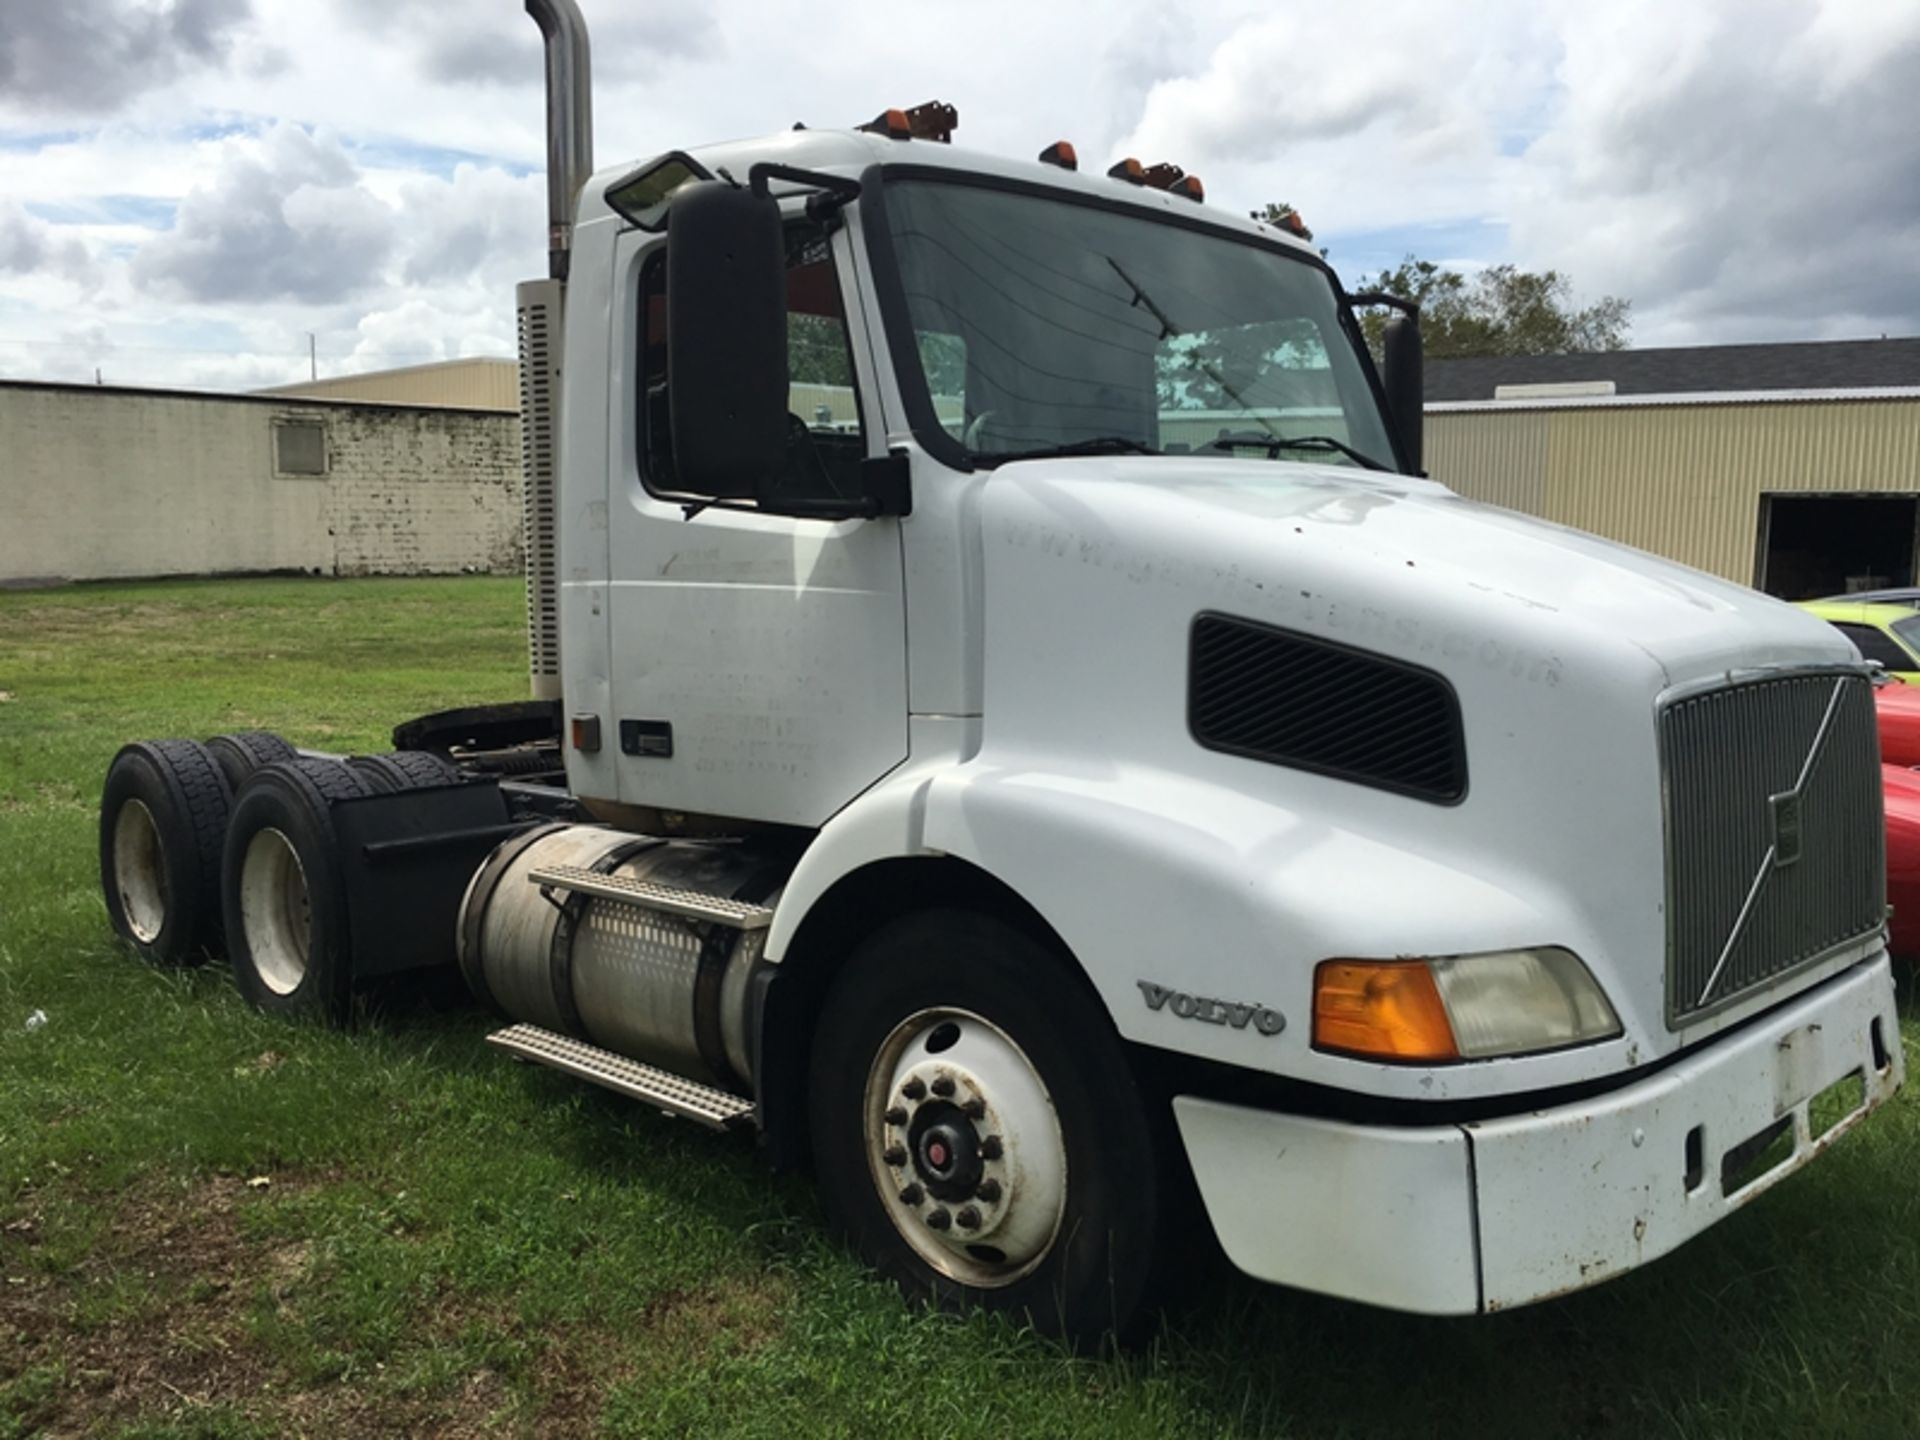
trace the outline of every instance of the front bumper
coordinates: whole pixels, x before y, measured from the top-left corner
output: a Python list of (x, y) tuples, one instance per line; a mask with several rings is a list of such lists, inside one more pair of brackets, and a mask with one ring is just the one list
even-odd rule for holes
[[(1457, 1125), (1393, 1128), (1289, 1116), (1188, 1096), (1175, 1097), (1174, 1111), (1209, 1217), (1230, 1260), (1256, 1278), (1401, 1310), (1437, 1314), (1490, 1313), (1599, 1283), (1665, 1254), (1807, 1163), (1898, 1089), (1905, 1075), (1890, 964), (1884, 952), (1647, 1078), (1602, 1095), (1547, 1110)], [(1783, 1133), (1769, 1153), (1791, 1152), (1762, 1174), (1741, 1165), (1777, 1129)], [(1858, 1077), (1838, 1120), (1825, 1091)], [(1815, 1133), (1808, 1111), (1815, 1096), (1827, 1129)]]

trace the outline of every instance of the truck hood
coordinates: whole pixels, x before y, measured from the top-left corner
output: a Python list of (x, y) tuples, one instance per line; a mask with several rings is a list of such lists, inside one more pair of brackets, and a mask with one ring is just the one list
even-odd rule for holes
[(1667, 686), (1693, 681), (1726, 668), (1853, 661), (1852, 649), (1829, 624), (1754, 590), (1590, 534), (1461, 497), (1438, 482), (1340, 467), (1224, 458), (1140, 457), (1018, 461), (997, 471), (996, 482), (1016, 484), (1088, 546), (1167, 547), (1165, 563), (1178, 567), (1182, 550), (1202, 565), (1209, 556), (1271, 575), (1284, 609), (1319, 612), (1332, 630), (1359, 619), (1342, 608), (1417, 610), (1391, 617), (1402, 634), (1412, 618), (1425, 630), (1440, 612), (1516, 608), (1531, 612), (1531, 632), (1606, 649), (1630, 645), (1658, 666)]
[[(1257, 903), (1260, 918), (1240, 940), (1221, 940), (1216, 989), (1305, 1012), (1313, 966), (1328, 956), (1457, 955), (1554, 943), (1582, 957), (1626, 1025), (1621, 1041), (1413, 1082), (1385, 1067), (1369, 1081), (1386, 1094), (1426, 1081), (1457, 1095), (1477, 1086), (1572, 1084), (1671, 1052), (1780, 999), (1774, 987), (1676, 1031), (1666, 1027), (1667, 883), (1659, 709), (1677, 693), (1773, 666), (1856, 665), (1853, 649), (1829, 624), (1756, 592), (1625, 547), (1465, 499), (1430, 481), (1330, 467), (1193, 457), (1014, 461), (975, 481), (982, 605), (982, 740), (966, 810), (985, 816), (990, 789), (1045, 785), (1045, 815), (1077, 798), (1100, 813), (1089, 833), (1149, 835), (1171, 875), (1159, 902), (1168, 913), (1220, 917)], [(1207, 614), (1234, 616), (1398, 660), (1444, 677), (1459, 708), (1466, 761), (1465, 796), (1445, 805), (1196, 742), (1189, 717), (1193, 623)], [(1156, 910), (1115, 928), (1089, 915), (1129, 987), (1166, 962), (1145, 950)], [(1334, 1064), (1285, 1038), (1243, 1059), (1336, 1083)], [(1044, 868), (1116, 841), (1055, 841), (1032, 862)], [(1138, 999), (1118, 989), (1114, 1013), (1126, 1016)], [(1062, 898), (1060, 933), (1079, 933)], [(1174, 954), (1184, 942), (1166, 934), (1157, 949)]]

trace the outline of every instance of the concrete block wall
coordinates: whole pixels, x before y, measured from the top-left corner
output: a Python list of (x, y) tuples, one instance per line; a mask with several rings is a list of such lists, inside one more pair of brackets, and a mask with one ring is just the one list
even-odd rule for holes
[[(0, 382), (0, 583), (295, 570), (338, 575), (515, 571), (522, 564), (518, 416), (496, 412)], [(325, 435), (326, 473), (290, 476), (276, 469), (275, 426), (318, 423)]]

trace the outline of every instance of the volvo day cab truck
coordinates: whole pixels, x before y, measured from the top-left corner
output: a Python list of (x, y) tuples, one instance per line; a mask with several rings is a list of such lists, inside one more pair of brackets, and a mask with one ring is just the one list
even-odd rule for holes
[(952, 148), (948, 106), (666, 153), (590, 176), (586, 32), (570, 0), (527, 0), (548, 36), (552, 276), (521, 288), (532, 699), (407, 721), (391, 757), (324, 758), (261, 735), (128, 746), (106, 784), (101, 863), (115, 925), (156, 961), (225, 950), (241, 992), (266, 1009), (343, 1016), (360, 978), (457, 962), (508, 1051), (713, 1126), (750, 1128), (774, 1163), (811, 1165), (833, 1220), (876, 1267), (927, 1297), (1006, 1308), (1075, 1339), (1133, 1325), (1201, 1225), (1250, 1276), (1401, 1310), (1466, 1316), (1563, 1295), (1663, 1256), (1806, 1163), (1896, 1091), (1904, 1072), (1886, 945), (1880, 786), (1870, 676), (1831, 626), (1742, 587), (1462, 497), (1421, 475), (1420, 342), (1410, 306), (1393, 314), (1376, 368), (1351, 294), (1298, 235), (1206, 206), (1199, 182), (1166, 165), (1081, 170), (1066, 144), (1022, 162)]

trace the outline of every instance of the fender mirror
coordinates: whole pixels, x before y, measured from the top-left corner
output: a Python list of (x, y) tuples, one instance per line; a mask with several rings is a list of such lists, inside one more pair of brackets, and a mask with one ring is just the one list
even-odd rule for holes
[(779, 204), (767, 194), (711, 181), (685, 186), (674, 198), (668, 217), (668, 262), (666, 275), (668, 399), (676, 475), (686, 493), (726, 500), (753, 499), (783, 466), (787, 442), (789, 380), (786, 331), (785, 252)]
[(1423, 437), (1424, 409), (1423, 348), (1416, 311), (1403, 310), (1391, 315), (1386, 322), (1383, 338), (1383, 387), (1405, 458), (1417, 473), (1424, 474)]

